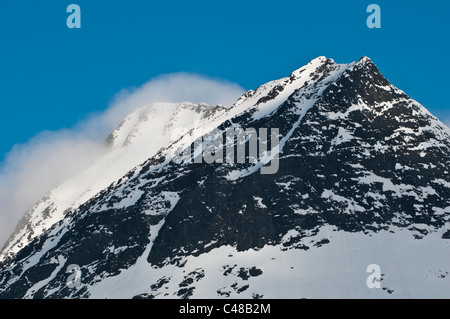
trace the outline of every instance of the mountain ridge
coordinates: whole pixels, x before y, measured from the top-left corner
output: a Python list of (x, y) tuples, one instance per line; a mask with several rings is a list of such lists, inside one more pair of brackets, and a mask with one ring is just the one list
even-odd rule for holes
[[(410, 271), (399, 261), (406, 274), (425, 278), (427, 272), (445, 271), (445, 232), (450, 211), (450, 181), (448, 169), (450, 162), (450, 130), (415, 101), (389, 83), (367, 56), (349, 64), (336, 64), (333, 60), (319, 57), (285, 78), (269, 82), (254, 91), (247, 91), (230, 109), (220, 109), (221, 116), (188, 128), (149, 158), (139, 164), (31, 240), (27, 246), (2, 261), (0, 297), (58, 298), (63, 297), (104, 297), (109, 295), (130, 298), (199, 297), (207, 295), (218, 297), (238, 297), (273, 296), (264, 283), (271, 282), (288, 297), (316, 296), (372, 296), (379, 297), (421, 295), (415, 286), (409, 291), (395, 274), (398, 269), (380, 252), (373, 258), (386, 262), (390, 286), (377, 292), (368, 289), (360, 275), (347, 273), (345, 283), (336, 276), (347, 266), (354, 271), (369, 260), (366, 249), (385, 245), (396, 237), (399, 242), (391, 247), (400, 251), (403, 247), (415, 257), (426, 253), (418, 248), (427, 243), (426, 249), (435, 246), (443, 262), (432, 259), (441, 269), (423, 262)], [(174, 163), (171, 159), (172, 150), (194, 149), (195, 127), (202, 128), (203, 137), (213, 130), (278, 128), (280, 137), (279, 170), (272, 175), (259, 174), (247, 155), (245, 163)], [(75, 290), (66, 287), (64, 265), (79, 264), (83, 273), (83, 285)], [(326, 277), (348, 292), (326, 294), (327, 290), (312, 289), (306, 280), (309, 273), (320, 279), (317, 286), (322, 288)], [(349, 258), (330, 268), (323, 264), (326, 253), (341, 258), (327, 246)], [(305, 269), (277, 280), (275, 268), (291, 274), (290, 267), (302, 269), (302, 262), (317, 266), (315, 271)], [(431, 294), (447, 297), (450, 292), (443, 284)], [(362, 243), (355, 254), (347, 249), (356, 245), (350, 238)], [(135, 287), (124, 287), (127, 278), (134, 283)], [(408, 244), (411, 239), (418, 242), (414, 245)], [(426, 279), (417, 282), (428, 284)]]

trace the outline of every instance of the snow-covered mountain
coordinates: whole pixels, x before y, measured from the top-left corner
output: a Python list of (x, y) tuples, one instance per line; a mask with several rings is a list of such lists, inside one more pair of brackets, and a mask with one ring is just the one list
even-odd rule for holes
[(160, 149), (169, 144), (175, 133), (180, 133), (187, 128), (193, 128), (200, 123), (207, 120), (213, 121), (219, 116), (223, 114), (226, 108), (222, 106), (213, 107), (203, 104), (180, 103), (180, 104), (158, 103), (138, 110), (125, 118), (119, 126), (111, 133), (106, 142), (108, 151), (92, 165), (80, 175), (64, 183), (50, 192), (30, 209), (14, 234), (5, 246), (1, 255), (0, 260), (4, 258), (6, 254), (14, 254), (40, 234), (64, 217), (65, 213), (76, 208), (115, 181), (119, 179), (132, 169), (157, 153)]
[[(387, 81), (368, 57), (349, 64), (336, 64), (333, 60), (319, 57), (285, 78), (267, 83), (244, 94), (231, 108), (198, 104), (157, 104), (140, 109), (127, 117), (108, 139), (109, 151), (83, 173), (53, 190), (31, 209), (4, 248), (0, 260), (0, 298), (60, 298), (64, 297), (103, 298), (201, 298), (400, 297), (450, 297), (449, 215), (450, 211), (450, 130), (423, 107)], [(254, 163), (247, 154), (244, 162), (209, 163), (197, 160), (199, 145), (206, 151), (215, 145), (210, 133), (214, 132), (215, 141), (231, 129), (263, 131), (277, 128), (279, 145), (264, 154)], [(367, 266), (377, 264), (381, 270), (381, 287), (370, 289), (367, 285)], [(69, 265), (78, 265), (81, 275), (79, 285), (67, 285)], [(261, 174), (259, 169), (275, 158), (279, 161), (275, 174)], [(252, 137), (243, 140), (221, 139), (224, 149), (243, 142), (249, 151)], [(190, 155), (187, 160), (177, 161), (174, 156), (181, 153)]]

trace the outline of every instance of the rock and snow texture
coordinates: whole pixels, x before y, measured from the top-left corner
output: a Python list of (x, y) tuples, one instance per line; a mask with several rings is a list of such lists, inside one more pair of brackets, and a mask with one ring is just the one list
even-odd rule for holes
[[(118, 127), (111, 133), (106, 142), (108, 151), (84, 172), (48, 193), (42, 200), (34, 205), (26, 215), (17, 231), (10, 239), (4, 248), (3, 253), (16, 253), (37, 236), (63, 218), (66, 212), (76, 208), (115, 181), (121, 178), (129, 171), (149, 158), (155, 155), (159, 150), (167, 145), (180, 134), (188, 128), (193, 128), (200, 123), (214, 119), (227, 109), (221, 105), (213, 107), (203, 104), (180, 103), (182, 104), (158, 103), (138, 110), (126, 117)], [(2, 253), (0, 260), (4, 258)]]
[[(84, 173), (54, 190), (31, 210), (4, 250), (0, 264), (0, 298), (58, 298), (67, 297), (100, 298), (237, 298), (420, 297), (450, 298), (450, 230), (450, 130), (418, 103), (390, 84), (368, 57), (349, 64), (336, 64), (333, 60), (319, 57), (285, 78), (270, 82), (244, 94), (231, 108), (184, 103), (149, 106), (129, 115), (109, 138), (110, 151)], [(199, 127), (203, 135), (213, 130), (277, 128), (279, 132), (279, 170), (273, 175), (260, 174), (259, 169), (265, 163), (246, 161), (238, 164), (185, 161), (180, 163), (171, 159), (173, 152), (196, 147), (191, 143)], [(382, 273), (380, 289), (368, 289), (366, 267), (371, 264), (379, 264)], [(81, 285), (74, 288), (67, 286), (67, 267), (72, 264), (80, 265)], [(235, 142), (225, 139), (224, 144)]]

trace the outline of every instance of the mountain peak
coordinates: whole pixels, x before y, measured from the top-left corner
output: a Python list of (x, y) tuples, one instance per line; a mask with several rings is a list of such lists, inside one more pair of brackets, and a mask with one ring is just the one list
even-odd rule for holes
[(328, 60), (325, 56), (319, 56), (319, 57), (312, 59), (308, 64), (324, 63), (325, 62)]
[(368, 56), (364, 56), (360, 58), (357, 62), (358, 63), (371, 63), (369, 62), (373, 63), (373, 62)]
[[(328, 297), (330, 284), (337, 287), (332, 297), (387, 297), (422, 296), (430, 290), (437, 297), (450, 297), (447, 281), (436, 281), (449, 271), (450, 258), (445, 240), (450, 210), (450, 178), (448, 172), (450, 153), (450, 131), (419, 104), (398, 90), (385, 79), (367, 56), (348, 64), (337, 64), (331, 59), (321, 56), (284, 78), (272, 81), (244, 94), (232, 108), (214, 110), (201, 105), (187, 104), (144, 109), (133, 114), (116, 130), (114, 156), (95, 165), (82, 180), (86, 184), (69, 184), (58, 192), (66, 199), (78, 192), (83, 195), (65, 212), (54, 195), (35, 207), (31, 217), (0, 264), (0, 298), (125, 298), (254, 297), (277, 298)], [(261, 132), (276, 129), (279, 142), (276, 148), (271, 140), (270, 156), (278, 158), (277, 169), (271, 176), (257, 172), (263, 163), (260, 155), (253, 161), (246, 157), (238, 163), (225, 161), (206, 162), (200, 155), (222, 149), (235, 149), (239, 143), (249, 150), (264, 137), (228, 138), (226, 132), (247, 131)], [(383, 268), (383, 289), (362, 289), (360, 274), (365, 272), (368, 262), (380, 263)], [(77, 265), (83, 276), (79, 287), (67, 287), (68, 265)], [(187, 160), (178, 164), (169, 153), (178, 149), (189, 151)], [(203, 137), (213, 130), (214, 134), (199, 144), (194, 141), (197, 122), (201, 125)], [(184, 137), (172, 138), (171, 130), (186, 127)], [(324, 263), (331, 256), (337, 263)], [(432, 288), (424, 290), (420, 283)]]
[(294, 79), (298, 78), (301, 73), (308, 70), (313, 71), (325, 64), (333, 64), (335, 63), (333, 59), (328, 59), (324, 56), (320, 56), (316, 58), (315, 58), (305, 65), (296, 70), (292, 72), (290, 76), (291, 80)]
[(378, 69), (375, 63), (367, 56), (363, 56), (358, 60), (354, 62), (349, 64), (350, 69), (357, 69), (366, 67), (371, 69), (374, 68), (375, 68), (376, 72), (378, 72)]

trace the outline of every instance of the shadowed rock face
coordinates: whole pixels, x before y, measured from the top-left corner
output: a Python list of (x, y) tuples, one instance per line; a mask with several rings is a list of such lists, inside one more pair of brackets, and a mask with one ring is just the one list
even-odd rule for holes
[[(333, 78), (328, 76), (340, 68), (331, 60), (325, 60), (310, 76), (310, 80), (299, 87), (269, 115), (255, 118), (255, 109), (249, 109), (217, 127), (224, 132), (229, 128), (278, 128), (283, 141), (278, 171), (271, 175), (255, 173), (231, 180), (228, 176), (232, 171), (249, 169), (253, 164), (172, 163), (159, 153), (74, 211), (69, 212), (64, 219), (35, 239), (18, 253), (1, 264), (0, 281), (0, 298), (21, 298), (25, 295), (36, 298), (89, 297), (89, 286), (115, 275), (137, 263), (140, 257), (156, 269), (176, 264), (182, 270), (186, 256), (198, 256), (225, 245), (236, 247), (237, 251), (258, 250), (267, 245), (280, 246), (281, 250), (297, 249), (302, 250), (317, 249), (331, 242), (325, 237), (306, 245), (304, 239), (316, 235), (322, 226), (331, 225), (342, 231), (370, 234), (395, 227), (408, 228), (419, 240), (429, 232), (413, 226), (424, 223), (437, 231), (446, 221), (444, 212), (450, 205), (450, 131), (418, 104), (388, 82), (369, 58), (349, 65)], [(204, 278), (204, 272), (200, 269), (185, 275), (175, 297), (186, 298), (192, 296), (196, 283)], [(76, 291), (65, 286), (67, 275), (62, 265), (78, 264), (84, 272), (83, 285)], [(234, 270), (243, 281), (266, 274), (256, 266), (251, 268), (228, 266), (224, 268), (224, 277)], [(275, 99), (295, 77), (294, 73), (284, 82), (280, 82), (264, 96), (257, 100), (256, 107)], [(156, 293), (171, 279), (163, 277), (156, 283), (148, 283)], [(136, 199), (127, 206), (120, 203), (138, 193)], [(287, 240), (285, 235), (294, 228), (297, 234)], [(238, 293), (246, 291), (248, 285), (234, 287)], [(143, 293), (138, 298), (152, 298), (153, 294)], [(311, 104), (305, 113), (301, 112), (304, 103)], [(252, 91), (240, 99), (250, 98), (256, 93)], [(39, 258), (38, 262), (28, 263), (32, 258)], [(218, 295), (228, 296), (219, 290)], [(35, 284), (47, 280), (40, 286)]]

